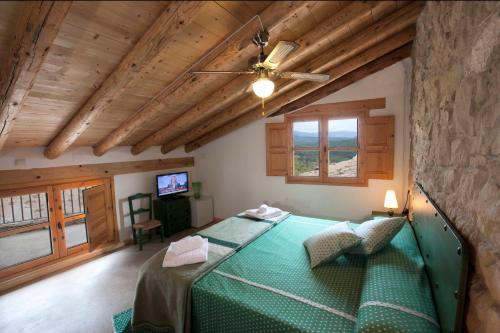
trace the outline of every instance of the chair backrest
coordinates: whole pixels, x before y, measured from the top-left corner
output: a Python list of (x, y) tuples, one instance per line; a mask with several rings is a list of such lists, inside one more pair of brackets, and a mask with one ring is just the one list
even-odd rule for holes
[[(130, 216), (131, 220), (131, 224), (134, 225), (135, 223), (135, 215), (147, 212), (149, 213), (149, 218), (151, 221), (152, 217), (152, 193), (138, 193), (136, 194), (128, 197)], [(148, 204), (147, 208), (139, 207), (140, 208), (134, 210), (133, 205), (133, 201), (136, 200), (144, 199), (145, 198), (149, 199), (148, 200)]]

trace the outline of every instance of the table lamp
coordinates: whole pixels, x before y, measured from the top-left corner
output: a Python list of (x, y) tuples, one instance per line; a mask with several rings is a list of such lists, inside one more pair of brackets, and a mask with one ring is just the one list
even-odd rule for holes
[(386, 192), (384, 204), (384, 207), (388, 209), (388, 215), (392, 217), (394, 214), (394, 209), (397, 209), (398, 207), (397, 199), (396, 198), (395, 191), (393, 190), (387, 190)]

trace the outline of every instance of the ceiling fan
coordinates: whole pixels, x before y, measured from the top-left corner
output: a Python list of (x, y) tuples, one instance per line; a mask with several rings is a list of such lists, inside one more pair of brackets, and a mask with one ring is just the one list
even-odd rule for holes
[(264, 52), (264, 48), (269, 44), (269, 33), (265, 30), (261, 30), (252, 38), (252, 42), (260, 48), (260, 54), (249, 59), (249, 69), (245, 71), (193, 71), (192, 74), (235, 74), (252, 75), (256, 76), (256, 80), (252, 84), (252, 90), (257, 96), (263, 99), (269, 97), (274, 91), (275, 85), (272, 79), (293, 79), (318, 82), (323, 82), (330, 79), (330, 75), (325, 74), (294, 72), (282, 72), (278, 70), (280, 63), (292, 52), (300, 46), (297, 43), (288, 41), (279, 41), (272, 51), (267, 56)]

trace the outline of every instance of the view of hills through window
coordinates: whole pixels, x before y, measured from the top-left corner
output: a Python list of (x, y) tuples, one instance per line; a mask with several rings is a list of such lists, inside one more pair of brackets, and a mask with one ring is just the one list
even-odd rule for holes
[[(358, 168), (357, 158), (358, 136), (358, 118), (351, 118), (349, 119), (332, 119), (328, 121), (328, 173), (329, 177), (356, 177)], [(293, 123), (294, 163), (294, 175), (299, 176), (319, 176), (319, 156), (320, 136), (319, 121), (301, 121)]]
[[(328, 144), (329, 148), (328, 161), (328, 177), (357, 177), (358, 164), (357, 157), (358, 135), (358, 118), (352, 118), (350, 119), (345, 119), (329, 120), (328, 123)], [(342, 150), (346, 147), (353, 150)], [(330, 150), (337, 148), (340, 150)]]
[(293, 172), (295, 176), (319, 176), (320, 137), (319, 126), (319, 121), (301, 121), (293, 123), (294, 160), (294, 168)]

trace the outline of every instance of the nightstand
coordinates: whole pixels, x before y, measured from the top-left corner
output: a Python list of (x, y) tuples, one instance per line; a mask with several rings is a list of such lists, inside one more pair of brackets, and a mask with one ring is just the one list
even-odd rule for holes
[[(387, 211), (372, 211), (372, 216), (374, 219), (379, 218), (386, 218), (390, 217)], [(404, 215), (400, 213), (394, 213), (392, 217), (403, 217)]]

